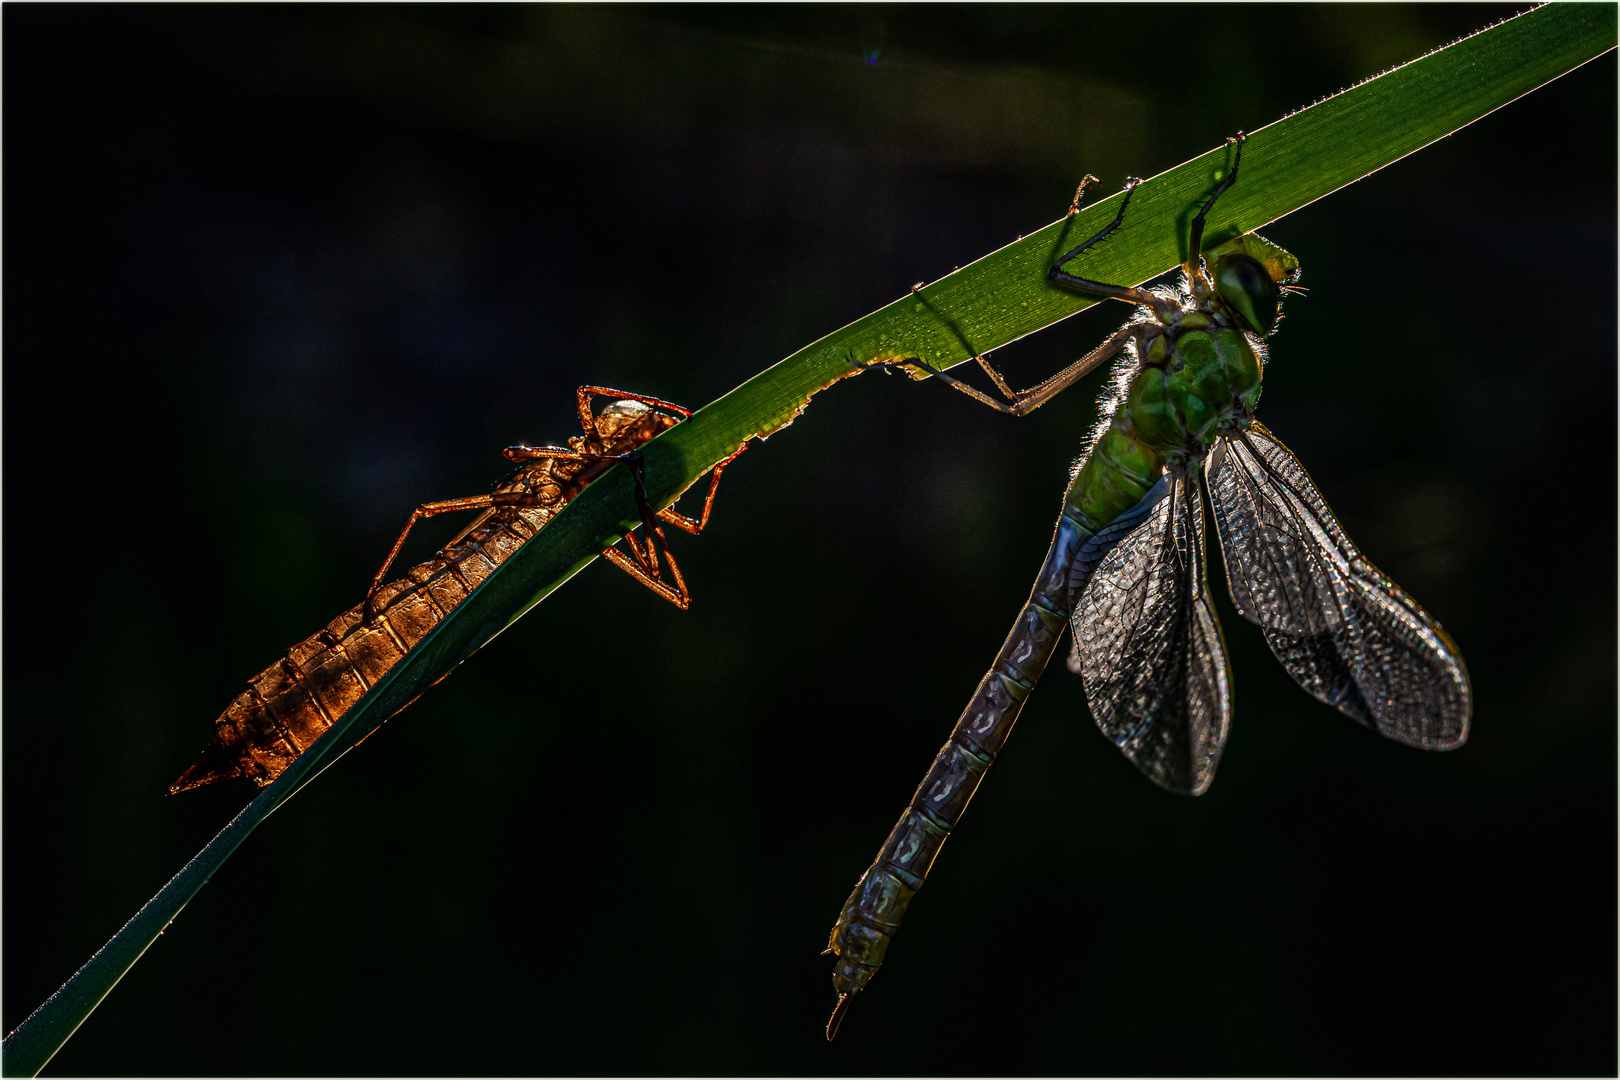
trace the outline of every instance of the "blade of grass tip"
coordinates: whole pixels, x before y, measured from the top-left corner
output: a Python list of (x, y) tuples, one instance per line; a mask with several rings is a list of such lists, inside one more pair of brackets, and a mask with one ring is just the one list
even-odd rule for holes
[(33, 1076), (44, 1066), (204, 884), (223, 861), (274, 808), (268, 789), (249, 804), (64, 984), (7, 1037), (0, 1052), (0, 1067), (6, 1076)]
[[(1249, 135), (1244, 152), (1244, 181), (1222, 199), (1218, 218), (1205, 233), (1207, 247), (1262, 226), (1405, 156), (1616, 47), (1617, 8), (1607, 4), (1559, 4), (1533, 9), (1300, 111)], [(622, 467), (594, 482), (448, 616), (403, 663), (241, 812), (66, 983), (0, 1044), (0, 1068), (7, 1076), (36, 1074), (250, 832), (310, 779), (592, 560), (637, 518), (631, 484)], [(818, 391), (856, 372), (850, 361), (914, 356), (942, 370), (1025, 336), (1089, 307), (1092, 301), (1048, 284), (1045, 271), (1071, 236), (1090, 236), (1115, 215), (1117, 194), (1033, 233), (807, 346), (703, 409), (645, 448), (647, 487), (664, 506), (737, 448), (789, 425)], [(1230, 150), (1224, 146), (1151, 179), (1138, 189), (1132, 217), (1107, 244), (1088, 252), (1088, 271), (1103, 280), (1142, 282), (1184, 261), (1179, 245), (1191, 207), (1228, 166)]]
[[(0, 1070), (5, 1076), (37, 1074), (251, 832), (351, 745), (344, 737), (358, 724), (369, 732), (412, 700), (437, 678), (419, 662), (400, 665), (377, 683), (364, 699), (264, 789), (240, 812), (65, 983), (0, 1044)], [(432, 645), (444, 622), (424, 639), (423, 649)]]
[(279, 788), (291, 769), (257, 796), (196, 855), (57, 991), (34, 1011), (0, 1046), (0, 1068), (6, 1076), (32, 1076), (43, 1068), (80, 1025), (248, 835), (295, 790), (295, 781)]

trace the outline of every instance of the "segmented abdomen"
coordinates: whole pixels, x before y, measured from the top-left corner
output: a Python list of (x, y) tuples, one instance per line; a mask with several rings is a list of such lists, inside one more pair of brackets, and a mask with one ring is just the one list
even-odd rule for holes
[(1092, 535), (1066, 513), (1059, 520), (1051, 546), (1029, 598), (991, 668), (980, 683), (961, 718), (874, 861), (855, 886), (832, 931), (827, 951), (839, 956), (833, 975), (834, 988), (844, 999), (865, 987), (877, 970), (911, 898), (920, 889), (937, 854), (1006, 741), (1025, 700), (1047, 664), (1068, 621), (1071, 566)]
[(321, 631), (293, 647), (285, 658), (249, 680), (249, 689), (235, 699), (216, 723), (214, 738), (205, 752), (170, 788), (170, 794), (241, 775), (264, 787), (273, 780), (353, 706), (481, 582), (551, 518), (566, 499), (552, 481), (549, 490), (559, 492), (556, 501), (539, 507), (489, 510), (450, 547), (380, 589), (375, 598), (376, 622), (366, 626), (362, 604), (345, 612)]

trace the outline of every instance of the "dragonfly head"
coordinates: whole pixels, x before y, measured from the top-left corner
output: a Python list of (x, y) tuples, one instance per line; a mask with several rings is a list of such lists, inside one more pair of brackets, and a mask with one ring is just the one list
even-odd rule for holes
[(1215, 291), (1231, 314), (1246, 331), (1267, 337), (1276, 329), (1280, 296), (1284, 293), (1303, 291), (1293, 285), (1299, 275), (1299, 262), (1293, 255), (1256, 233), (1248, 233), (1223, 243), (1206, 254)]
[(1277, 322), (1280, 292), (1278, 284), (1259, 260), (1243, 252), (1229, 252), (1219, 257), (1214, 264), (1212, 275), (1217, 293), (1244, 329), (1259, 335), (1269, 335)]

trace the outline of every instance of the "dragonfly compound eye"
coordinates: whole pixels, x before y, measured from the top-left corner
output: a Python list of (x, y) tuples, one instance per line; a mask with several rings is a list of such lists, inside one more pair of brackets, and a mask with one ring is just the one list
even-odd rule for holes
[(1268, 335), (1276, 324), (1279, 298), (1278, 285), (1258, 260), (1246, 254), (1230, 253), (1216, 261), (1213, 275), (1217, 292), (1245, 329), (1257, 334)]

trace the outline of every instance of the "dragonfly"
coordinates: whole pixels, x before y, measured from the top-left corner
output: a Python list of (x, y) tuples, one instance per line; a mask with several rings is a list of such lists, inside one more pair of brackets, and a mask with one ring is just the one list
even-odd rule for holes
[[(259, 673), (216, 721), (213, 738), (204, 753), (168, 789), (171, 795), (222, 780), (245, 778), (262, 787), (275, 779), (420, 643), (429, 632), (588, 485), (617, 464), (627, 465), (632, 476), (644, 537), (639, 543), (633, 529), (622, 537), (628, 552), (613, 544), (602, 552), (610, 562), (683, 611), (691, 604), (689, 591), (659, 521), (697, 536), (707, 526), (722, 471), (743, 449), (714, 466), (699, 516), (692, 519), (670, 507), (655, 512), (645, 489), (642, 446), (690, 416), (692, 411), (660, 399), (593, 385), (577, 391), (583, 434), (569, 438), (567, 447), (509, 447), (502, 454), (518, 467), (496, 483), (488, 494), (423, 504), (414, 511), (372, 581), (363, 602), (334, 619), (327, 627), (292, 647), (281, 660)], [(385, 584), (390, 567), (417, 523), (440, 514), (477, 509), (483, 512), (430, 559)], [(594, 414), (591, 406), (597, 396), (613, 399)]]
[(1074, 472), (1047, 556), (1006, 641), (895, 827), (843, 907), (825, 950), (837, 957), (832, 983), (839, 997), (825, 1032), (832, 1039), (852, 999), (876, 974), (908, 905), (1008, 736), (1066, 626), (1072, 630), (1068, 668), (1082, 677), (1089, 709), (1102, 732), (1153, 782), (1174, 794), (1199, 795), (1210, 786), (1230, 728), (1231, 672), (1205, 578), (1205, 505), (1211, 506), (1234, 606), (1261, 629), (1274, 655), (1303, 690), (1396, 742), (1427, 750), (1453, 750), (1467, 739), (1472, 709), (1471, 684), (1457, 647), (1439, 623), (1358, 551), (1293, 453), (1254, 416), (1283, 295), (1298, 292), (1299, 261), (1254, 232), (1237, 237), (1200, 256), (1206, 216), (1237, 178), (1245, 136), (1238, 134), (1230, 170), (1193, 216), (1181, 279), (1175, 287), (1125, 287), (1081, 277), (1070, 264), (1121, 226), (1138, 180), (1128, 179), (1119, 212), (1109, 226), (1057, 259), (1047, 274), (1052, 283), (1097, 298), (1117, 298), (1139, 306), (1138, 315), (1077, 362), (1030, 390), (1015, 392), (985, 356), (975, 357), (1006, 400), (999, 400), (912, 357), (857, 365), (926, 374), (1003, 413), (1025, 416), (1106, 360), (1118, 357), (1099, 421)]

